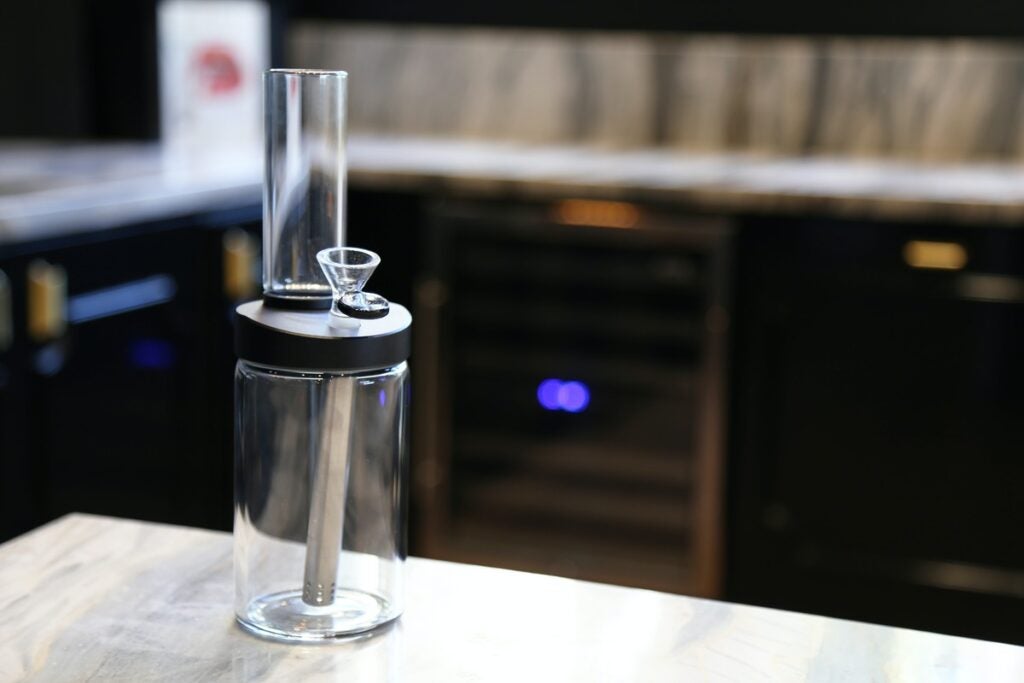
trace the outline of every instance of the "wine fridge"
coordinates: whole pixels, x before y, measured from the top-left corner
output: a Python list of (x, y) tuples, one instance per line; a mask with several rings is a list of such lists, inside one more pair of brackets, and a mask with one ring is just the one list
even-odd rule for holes
[(427, 269), (416, 289), (417, 321), (413, 465), (415, 498), (415, 551), (427, 556), (684, 593), (716, 595), (720, 576), (721, 484), (728, 321), (727, 276), (732, 227), (724, 218), (684, 215), (633, 203), (570, 199), (537, 203), (449, 201), (432, 206), (421, 242)]

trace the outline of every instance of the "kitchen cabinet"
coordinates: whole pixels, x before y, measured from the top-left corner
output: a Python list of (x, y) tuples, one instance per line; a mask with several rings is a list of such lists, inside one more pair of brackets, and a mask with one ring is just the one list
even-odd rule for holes
[(30, 512), (31, 491), (26, 485), (28, 478), (28, 417), (25, 402), (27, 354), (25, 341), (16, 333), (17, 319), (23, 315), (21, 304), (24, 299), (24, 270), (11, 262), (3, 262), (0, 266), (0, 539), (5, 539), (31, 527), (34, 518)]
[[(6, 273), (13, 310), (13, 345), (0, 351), (0, 541), (72, 510), (229, 530), (232, 518), (233, 388), (234, 363), (232, 320), (235, 304), (259, 295), (261, 207), (245, 206), (128, 226), (95, 230), (51, 239), (0, 244), (0, 270)], [(352, 192), (349, 199), (349, 242), (380, 251), (386, 258), (374, 279), (375, 289), (396, 301), (410, 302), (414, 276), (419, 198), (390, 192)], [(39, 305), (52, 304), (64, 324), (33, 336), (32, 290)], [(34, 271), (41, 293), (27, 286)], [(48, 290), (54, 279), (64, 281), (53, 293)], [(45, 323), (49, 313), (36, 311)]]
[(1019, 542), (1024, 513), (1020, 487), (1024, 479), (1024, 359), (1024, 234), (1014, 229), (802, 219), (748, 222), (740, 241), (730, 479), (728, 593), (730, 599), (867, 620), (1024, 642), (1019, 616), (1024, 608), (1024, 546)]
[(0, 265), (19, 286), (14, 289), (16, 342), (3, 366), (10, 368), (0, 402), (4, 422), (2, 464), (5, 484), (3, 533), (6, 537), (73, 510), (226, 529), (231, 526), (231, 353), (230, 312), (234, 302), (225, 288), (225, 236), (228, 230), (256, 230), (259, 210), (253, 208), (93, 232), (73, 237), (6, 246)]

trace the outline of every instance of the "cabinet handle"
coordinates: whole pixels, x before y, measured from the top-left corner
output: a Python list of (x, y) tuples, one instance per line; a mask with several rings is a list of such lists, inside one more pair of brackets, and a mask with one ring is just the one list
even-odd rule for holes
[(29, 264), (27, 275), (27, 331), (31, 339), (38, 343), (45, 343), (63, 335), (67, 326), (67, 299), (66, 272), (63, 267), (50, 264), (38, 258)]
[(0, 353), (7, 351), (13, 344), (14, 331), (13, 318), (11, 289), (9, 280), (4, 272), (0, 269)]
[(1024, 302), (1024, 279), (1001, 275), (972, 273), (960, 275), (957, 279), (955, 286), (960, 297), (967, 300), (991, 303), (1019, 304)]
[(233, 302), (254, 297), (256, 288), (255, 265), (257, 252), (256, 241), (253, 237), (243, 230), (236, 228), (227, 231), (222, 238), (223, 261), (223, 289), (225, 297)]
[(640, 224), (641, 214), (639, 207), (634, 204), (626, 202), (582, 199), (568, 199), (557, 203), (553, 208), (552, 214), (555, 222), (565, 225), (592, 227), (628, 229), (635, 228)]
[(967, 262), (967, 251), (961, 244), (954, 242), (948, 242), (917, 240), (912, 240), (905, 243), (903, 250), (903, 258), (909, 267), (921, 269), (958, 270), (963, 269)]

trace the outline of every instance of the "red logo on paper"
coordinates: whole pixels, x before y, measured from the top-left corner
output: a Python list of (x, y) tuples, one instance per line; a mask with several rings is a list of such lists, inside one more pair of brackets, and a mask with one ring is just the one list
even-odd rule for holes
[(229, 48), (217, 45), (210, 45), (199, 49), (195, 61), (195, 66), (199, 81), (206, 93), (212, 95), (221, 95), (229, 93), (237, 89), (241, 82), (241, 70), (237, 60)]

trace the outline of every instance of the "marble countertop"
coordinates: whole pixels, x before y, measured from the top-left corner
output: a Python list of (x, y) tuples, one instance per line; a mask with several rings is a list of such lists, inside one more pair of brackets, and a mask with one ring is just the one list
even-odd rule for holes
[(350, 139), (350, 173), (354, 185), (446, 189), (467, 193), (519, 197), (560, 198), (582, 196), (660, 201), (721, 212), (815, 213), (897, 219), (933, 219), (964, 222), (1024, 223), (1024, 164), (927, 164), (843, 157), (779, 157), (719, 153), (697, 154), (665, 149), (634, 150), (571, 146), (538, 146), (430, 138), (354, 136)]
[(187, 160), (168, 155), (158, 145), (133, 143), (90, 145), (67, 145), (32, 143), (0, 144), (0, 243), (25, 241), (169, 218), (202, 212), (256, 205), (262, 201), (262, 161), (258, 154)]
[(73, 514), (0, 547), (0, 680), (338, 681), (674, 681), (1024, 681), (1024, 648), (1006, 645), (510, 571), (410, 558), (407, 611), (395, 626), (369, 639), (328, 645), (298, 646), (267, 642), (244, 633), (234, 624), (232, 612), (231, 537), (223, 533)]
[[(1024, 165), (998, 164), (935, 165), (834, 157), (787, 158), (734, 154), (694, 154), (670, 150), (616, 149), (576, 146), (544, 146), (454, 139), (351, 135), (348, 149), (350, 182), (354, 187), (379, 187), (514, 198), (596, 197), (662, 201), (702, 210), (829, 214), (868, 217), (1024, 224)], [(261, 201), (262, 162), (257, 153), (205, 159), (177, 159), (154, 145), (126, 144), (71, 146), (8, 143), (0, 146), (0, 243), (121, 225), (215, 209), (257, 204)]]

